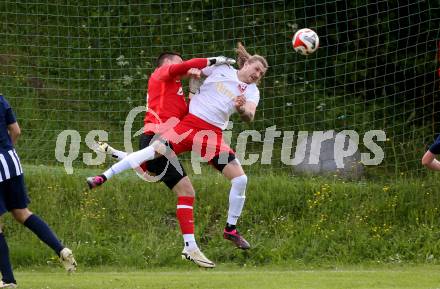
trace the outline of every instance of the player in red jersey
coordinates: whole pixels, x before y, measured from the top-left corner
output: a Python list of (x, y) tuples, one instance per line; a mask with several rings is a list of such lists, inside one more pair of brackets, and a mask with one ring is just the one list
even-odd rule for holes
[[(148, 147), (156, 134), (167, 130), (168, 122), (174, 123), (182, 119), (188, 112), (188, 108), (181, 83), (181, 78), (187, 76), (198, 76), (201, 69), (209, 66), (235, 62), (234, 60), (223, 57), (203, 58), (195, 58), (184, 62), (180, 54), (173, 52), (164, 52), (157, 58), (157, 67), (149, 78), (147, 90), (147, 110), (144, 120), (144, 132), (140, 138), (140, 149)], [(195, 197), (195, 190), (176, 156), (172, 161), (173, 165), (169, 165), (167, 157), (161, 157), (148, 161), (135, 168), (138, 173), (148, 179), (151, 175), (155, 176), (169, 188), (177, 194), (177, 215), (184, 241), (184, 249), (182, 253), (182, 257), (195, 263), (199, 266), (213, 268), (215, 264), (204, 256), (197, 245), (194, 234), (193, 205)], [(118, 159), (125, 158), (128, 153), (114, 149), (105, 143), (99, 143), (97, 150), (107, 153)]]

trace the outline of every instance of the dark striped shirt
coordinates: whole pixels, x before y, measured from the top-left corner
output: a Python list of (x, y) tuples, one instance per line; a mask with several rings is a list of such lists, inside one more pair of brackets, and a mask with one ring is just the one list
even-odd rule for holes
[(16, 119), (14, 113), (7, 100), (0, 94), (0, 182), (2, 182), (13, 177), (21, 175), (23, 172), (21, 164), (18, 156), (13, 146), (13, 144), (8, 131), (8, 126), (16, 122)]
[(23, 170), (21, 165), (20, 160), (15, 150), (16, 149), (6, 150), (0, 149), (0, 182), (2, 182), (13, 177), (19, 176), (19, 175), (23, 174)]

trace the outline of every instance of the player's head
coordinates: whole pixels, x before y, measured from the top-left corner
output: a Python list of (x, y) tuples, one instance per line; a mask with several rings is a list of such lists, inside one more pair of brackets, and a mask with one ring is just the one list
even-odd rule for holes
[(159, 67), (166, 64), (178, 64), (183, 62), (182, 56), (179, 53), (175, 52), (164, 52), (160, 54), (157, 59), (157, 67)]
[(258, 55), (254, 55), (246, 61), (243, 66), (239, 71), (239, 75), (241, 76), (241, 80), (246, 83), (250, 84), (251, 83), (258, 83), (266, 73), (268, 66), (267, 62), (264, 57)]
[(251, 56), (246, 50), (244, 46), (240, 43), (239, 43), (236, 50), (237, 56), (237, 63), (240, 69), (239, 72), (239, 77), (243, 82), (250, 83), (258, 83), (265, 74), (268, 68), (268, 64), (266, 59), (262, 56), (256, 54)]

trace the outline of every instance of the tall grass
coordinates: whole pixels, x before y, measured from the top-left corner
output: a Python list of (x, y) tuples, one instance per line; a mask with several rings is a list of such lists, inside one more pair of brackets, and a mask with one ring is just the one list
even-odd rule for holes
[[(236, 250), (226, 241), (222, 239), (222, 231), (226, 218), (228, 203), (229, 182), (213, 171), (208, 171), (201, 175), (190, 176), (197, 191), (195, 214), (197, 239), (205, 254), (218, 263), (236, 263), (244, 265), (283, 264), (310, 264), (383, 262), (438, 263), (440, 253), (439, 230), (439, 206), (440, 194), (437, 189), (440, 182), (434, 174), (422, 179), (409, 179), (348, 182), (337, 179), (294, 177), (287, 175), (272, 175), (250, 177), (245, 210), (238, 226), (253, 246), (247, 253)], [(91, 191), (86, 189), (84, 178), (97, 172), (87, 169), (77, 170), (75, 175), (67, 175), (60, 167), (28, 166), (24, 170), (31, 200), (30, 209), (43, 217), (54, 229), (65, 244), (73, 249), (82, 266), (110, 265), (142, 268), (178, 264), (182, 242), (175, 216), (176, 196), (162, 184), (152, 184), (142, 181), (131, 172), (116, 176), (101, 188)], [(7, 217), (3, 219), (5, 225), (4, 230), (10, 245), (13, 262), (17, 266), (39, 265), (55, 262), (52, 252), (41, 244), (30, 232)]]

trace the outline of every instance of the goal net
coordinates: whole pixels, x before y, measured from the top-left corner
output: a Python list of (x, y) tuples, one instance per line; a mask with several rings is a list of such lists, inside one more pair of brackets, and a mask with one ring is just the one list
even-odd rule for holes
[[(372, 170), (396, 174), (419, 171), (422, 154), (440, 131), (439, 122), (439, 45), (440, 12), (436, 1), (286, 1), (271, 0), (251, 1), (184, 1), (51, 1), (39, 0), (21, 1), (5, 0), (0, 2), (0, 19), (2, 30), (0, 37), (0, 90), (13, 106), (23, 131), (18, 147), (23, 163), (59, 164), (55, 151), (61, 133), (66, 131), (64, 154), (73, 156), (75, 166), (82, 166), (84, 153), (91, 152), (84, 142), (91, 130), (102, 130), (108, 133), (108, 140), (115, 147), (124, 149), (124, 126), (128, 114), (133, 108), (145, 105), (145, 88), (149, 74), (154, 70), (156, 55), (165, 50), (179, 51), (185, 58), (223, 55), (234, 56), (234, 46), (241, 40), (249, 51), (266, 57), (271, 67), (260, 84), (261, 98), (254, 124), (244, 124), (234, 117), (232, 131), (232, 146), (240, 139), (247, 139), (246, 154), (257, 154), (258, 158), (249, 170), (256, 171), (260, 168), (291, 169), (281, 158), (284, 136), (291, 132), (293, 157), (299, 132), (354, 130), (360, 137), (359, 151), (367, 151), (361, 142), (366, 132), (372, 130), (385, 131), (386, 139), (376, 142), (384, 150), (385, 158)], [(295, 53), (291, 44), (292, 35), (300, 28), (311, 28), (319, 34), (321, 46), (317, 52), (307, 57)], [(281, 132), (275, 139), (270, 165), (262, 152), (269, 127)], [(143, 112), (134, 117), (131, 135), (134, 150), (139, 146), (134, 133), (142, 127)], [(70, 141), (79, 144), (79, 151), (69, 152)], [(249, 138), (239, 135), (245, 130), (256, 131)]]

